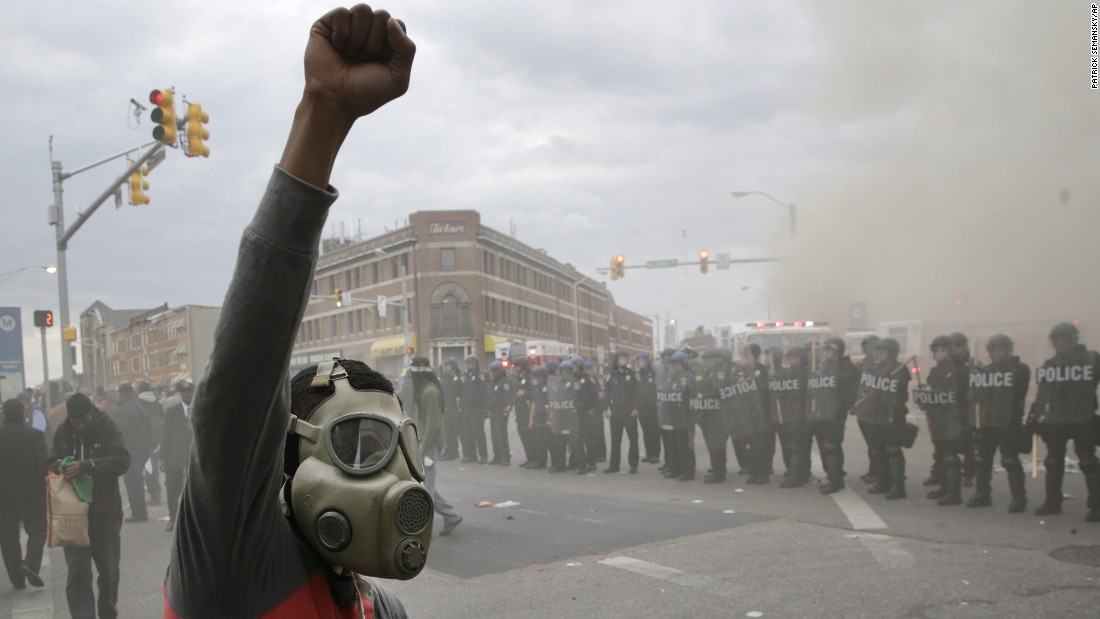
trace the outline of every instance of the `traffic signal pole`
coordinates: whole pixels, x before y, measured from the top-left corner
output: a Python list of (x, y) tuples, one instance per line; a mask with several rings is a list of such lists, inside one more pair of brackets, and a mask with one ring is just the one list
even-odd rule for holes
[(42, 350), (43, 368), (44, 402), (45, 412), (48, 412), (52, 405), (50, 398), (49, 379), (47, 353), (46, 332), (46, 327), (40, 327), (41, 343)]
[[(69, 307), (66, 254), (68, 242), (104, 201), (121, 190), (120, 186), (126, 183), (133, 172), (140, 170), (142, 165), (162, 151), (163, 145), (154, 141), (153, 146), (147, 150), (92, 203), (88, 208), (81, 212), (77, 219), (69, 229), (65, 229), (63, 201), (63, 181), (71, 177), (150, 145), (130, 149), (82, 167), (65, 174), (60, 161), (53, 160), (52, 139), (50, 147), (54, 202), (49, 209), (49, 224), (55, 226), (57, 242), (57, 259), (59, 294), (59, 319), (63, 327), (69, 325)], [(74, 380), (73, 369), (74, 362), (71, 345), (62, 338), (62, 380), (72, 385)], [(158, 160), (150, 167), (154, 167)]]

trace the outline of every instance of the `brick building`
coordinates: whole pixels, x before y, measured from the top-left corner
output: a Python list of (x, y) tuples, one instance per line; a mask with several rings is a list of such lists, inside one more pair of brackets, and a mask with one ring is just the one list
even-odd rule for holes
[[(409, 342), (416, 354), (428, 357), (436, 366), (448, 357), (478, 356), (485, 365), (494, 358), (497, 344), (541, 340), (565, 343), (589, 360), (622, 348), (634, 352), (652, 350), (652, 320), (616, 305), (606, 285), (537, 249), (481, 224), (477, 211), (423, 211), (412, 214), (407, 225), (367, 240), (326, 240), (316, 271), (310, 302), (297, 337), (290, 370), (294, 371), (333, 356), (362, 359), (390, 376), (399, 374), (406, 350), (400, 308), (391, 304), (402, 302), (402, 268), (412, 310), (409, 316)], [(387, 308), (383, 318), (376, 304), (378, 296), (386, 296)], [(346, 302), (338, 306), (335, 295), (339, 289)]]
[(204, 372), (214, 345), (214, 330), (221, 311), (218, 307), (187, 305), (171, 309), (166, 304), (131, 317), (128, 325), (108, 333), (105, 344), (108, 353), (111, 373), (110, 388), (125, 383), (136, 383), (146, 379), (153, 384), (168, 385), (182, 379), (197, 381)]

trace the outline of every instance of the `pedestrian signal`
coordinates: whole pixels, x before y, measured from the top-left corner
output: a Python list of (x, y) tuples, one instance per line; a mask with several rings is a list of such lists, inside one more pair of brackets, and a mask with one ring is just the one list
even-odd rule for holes
[(43, 328), (54, 326), (54, 315), (52, 310), (35, 310), (33, 318), (34, 320), (34, 326)]

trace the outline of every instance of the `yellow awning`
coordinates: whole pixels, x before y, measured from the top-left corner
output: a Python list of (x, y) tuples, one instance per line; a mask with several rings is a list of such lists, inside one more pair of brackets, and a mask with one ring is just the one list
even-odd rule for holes
[(506, 341), (507, 337), (494, 335), (488, 333), (484, 335), (484, 352), (491, 352), (495, 353), (497, 344), (498, 338), (502, 341)]
[[(397, 356), (403, 356), (405, 353), (405, 340), (403, 335), (397, 337), (385, 339), (372, 343), (370, 351), (372, 358), (377, 358)], [(415, 351), (416, 343), (415, 334), (411, 339), (411, 345)]]

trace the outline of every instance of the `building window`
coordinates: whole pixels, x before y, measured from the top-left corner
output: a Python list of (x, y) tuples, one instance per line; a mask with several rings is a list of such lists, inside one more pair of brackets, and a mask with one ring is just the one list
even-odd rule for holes
[(379, 261), (372, 262), (372, 283), (375, 284), (380, 281), (379, 265)]
[(452, 272), (456, 270), (456, 252), (455, 248), (441, 248), (441, 271), (446, 272)]

